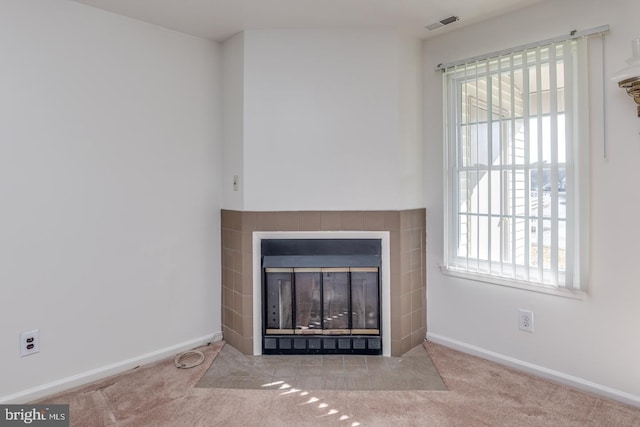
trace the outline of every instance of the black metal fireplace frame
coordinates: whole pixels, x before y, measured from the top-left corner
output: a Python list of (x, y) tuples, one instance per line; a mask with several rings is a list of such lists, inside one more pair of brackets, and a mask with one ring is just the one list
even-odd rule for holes
[[(381, 239), (262, 239), (261, 244), (262, 284), (262, 354), (347, 354), (382, 355), (381, 306)], [(337, 335), (333, 334), (324, 335), (299, 333), (291, 334), (267, 334), (266, 288), (267, 278), (266, 270), (270, 268), (346, 268), (377, 268), (377, 317), (379, 325), (378, 333), (356, 334), (350, 333)], [(349, 297), (349, 313), (352, 308), (351, 291)], [(349, 330), (352, 331), (352, 320), (349, 318)], [(348, 280), (351, 285), (351, 272)], [(295, 294), (292, 302), (295, 304)]]

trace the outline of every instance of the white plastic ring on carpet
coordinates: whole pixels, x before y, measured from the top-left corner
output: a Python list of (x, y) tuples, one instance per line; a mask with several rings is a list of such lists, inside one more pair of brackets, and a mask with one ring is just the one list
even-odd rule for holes
[[(204, 361), (205, 357), (203, 353), (199, 351), (195, 350), (184, 352), (175, 356), (174, 363), (177, 368), (182, 369), (186, 369), (194, 367), (200, 365)], [(181, 363), (181, 359), (186, 356), (190, 356), (193, 355), (198, 355), (198, 360), (189, 364)]]

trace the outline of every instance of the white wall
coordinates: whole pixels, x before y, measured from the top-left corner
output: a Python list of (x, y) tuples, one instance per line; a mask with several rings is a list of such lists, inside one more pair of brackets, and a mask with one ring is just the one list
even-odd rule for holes
[[(425, 97), (434, 101), (425, 103), (426, 155), (426, 199), (428, 225), (428, 335), (435, 340), (519, 365), (550, 376), (640, 405), (640, 340), (637, 335), (640, 325), (640, 271), (637, 264), (640, 251), (640, 230), (636, 225), (640, 203), (637, 186), (640, 181), (640, 169), (635, 165), (640, 157), (640, 118), (636, 118), (635, 103), (614, 83), (606, 80), (604, 104), (602, 95), (600, 66), (597, 60), (601, 52), (599, 39), (593, 41), (591, 72), (593, 76), (591, 95), (591, 281), (588, 295), (583, 301), (474, 282), (442, 275), (437, 266), (443, 262), (442, 143), (442, 75), (433, 71), (438, 63), (457, 60), (567, 33), (573, 29), (582, 30), (610, 23), (611, 32), (604, 38), (607, 76), (622, 67), (629, 56), (631, 39), (640, 36), (636, 17), (640, 11), (640, 4), (635, 0), (564, 0), (542, 2), (530, 8), (426, 41), (424, 45), (425, 67)], [(535, 317), (535, 334), (520, 332), (517, 327), (518, 308), (532, 309)], [(606, 111), (608, 158), (603, 158), (602, 105)]]
[(404, 37), (400, 37), (397, 42), (397, 59), (398, 69), (397, 74), (398, 94), (398, 105), (397, 110), (398, 122), (399, 160), (397, 164), (399, 204), (399, 209), (420, 208), (424, 207), (423, 194), (424, 190), (423, 165), (423, 103), (422, 82), (423, 78), (422, 59), (422, 44), (420, 40)]
[[(244, 83), (245, 79), (244, 66), (244, 32), (241, 32), (224, 41), (222, 45), (223, 115), (224, 146), (223, 153), (224, 162), (223, 169), (223, 205), (225, 209), (244, 210), (244, 182), (243, 175), (244, 165), (243, 161), (244, 139)], [(238, 176), (237, 185), (237, 191), (234, 187), (234, 176)]]
[[(221, 169), (220, 52), (217, 44), (127, 19), (69, 1), (3, 0), (0, 6), (0, 184), (0, 367), (0, 401), (21, 401), (38, 396), (38, 390), (53, 391), (47, 386), (93, 378), (204, 341), (220, 330), (220, 241), (219, 210), (222, 191), (218, 176)], [(18, 333), (36, 328), (40, 329), (40, 353), (19, 358)]]
[[(244, 62), (244, 157), (243, 168), (244, 210), (327, 210), (402, 209), (422, 206), (421, 178), (422, 156), (409, 156), (420, 151), (420, 131), (419, 97), (406, 96), (401, 90), (419, 83), (420, 51), (415, 40), (402, 39), (393, 30), (367, 30), (306, 29), (302, 30), (257, 30), (245, 32)], [(401, 81), (408, 73), (414, 80), (410, 83)], [(413, 62), (403, 60), (413, 54)]]

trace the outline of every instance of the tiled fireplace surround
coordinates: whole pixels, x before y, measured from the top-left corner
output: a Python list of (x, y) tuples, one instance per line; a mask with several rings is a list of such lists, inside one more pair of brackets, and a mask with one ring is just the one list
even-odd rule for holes
[(390, 239), (390, 266), (391, 356), (400, 356), (424, 340), (426, 329), (426, 271), (425, 267), (426, 249), (425, 208), (399, 211), (280, 211), (262, 212), (221, 210), (222, 244), (222, 320), (224, 340), (244, 354), (253, 354), (253, 232), (289, 231), (388, 231)]

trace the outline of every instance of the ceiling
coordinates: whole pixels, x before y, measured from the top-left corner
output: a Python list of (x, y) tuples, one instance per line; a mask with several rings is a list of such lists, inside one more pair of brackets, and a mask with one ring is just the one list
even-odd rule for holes
[[(403, 33), (409, 34), (423, 39), (536, 3), (541, 0), (73, 0), (78, 2), (167, 28), (215, 41), (221, 41), (238, 32), (251, 29), (334, 28), (394, 28)], [(424, 27), (454, 15), (460, 17), (460, 21), (430, 32)]]

